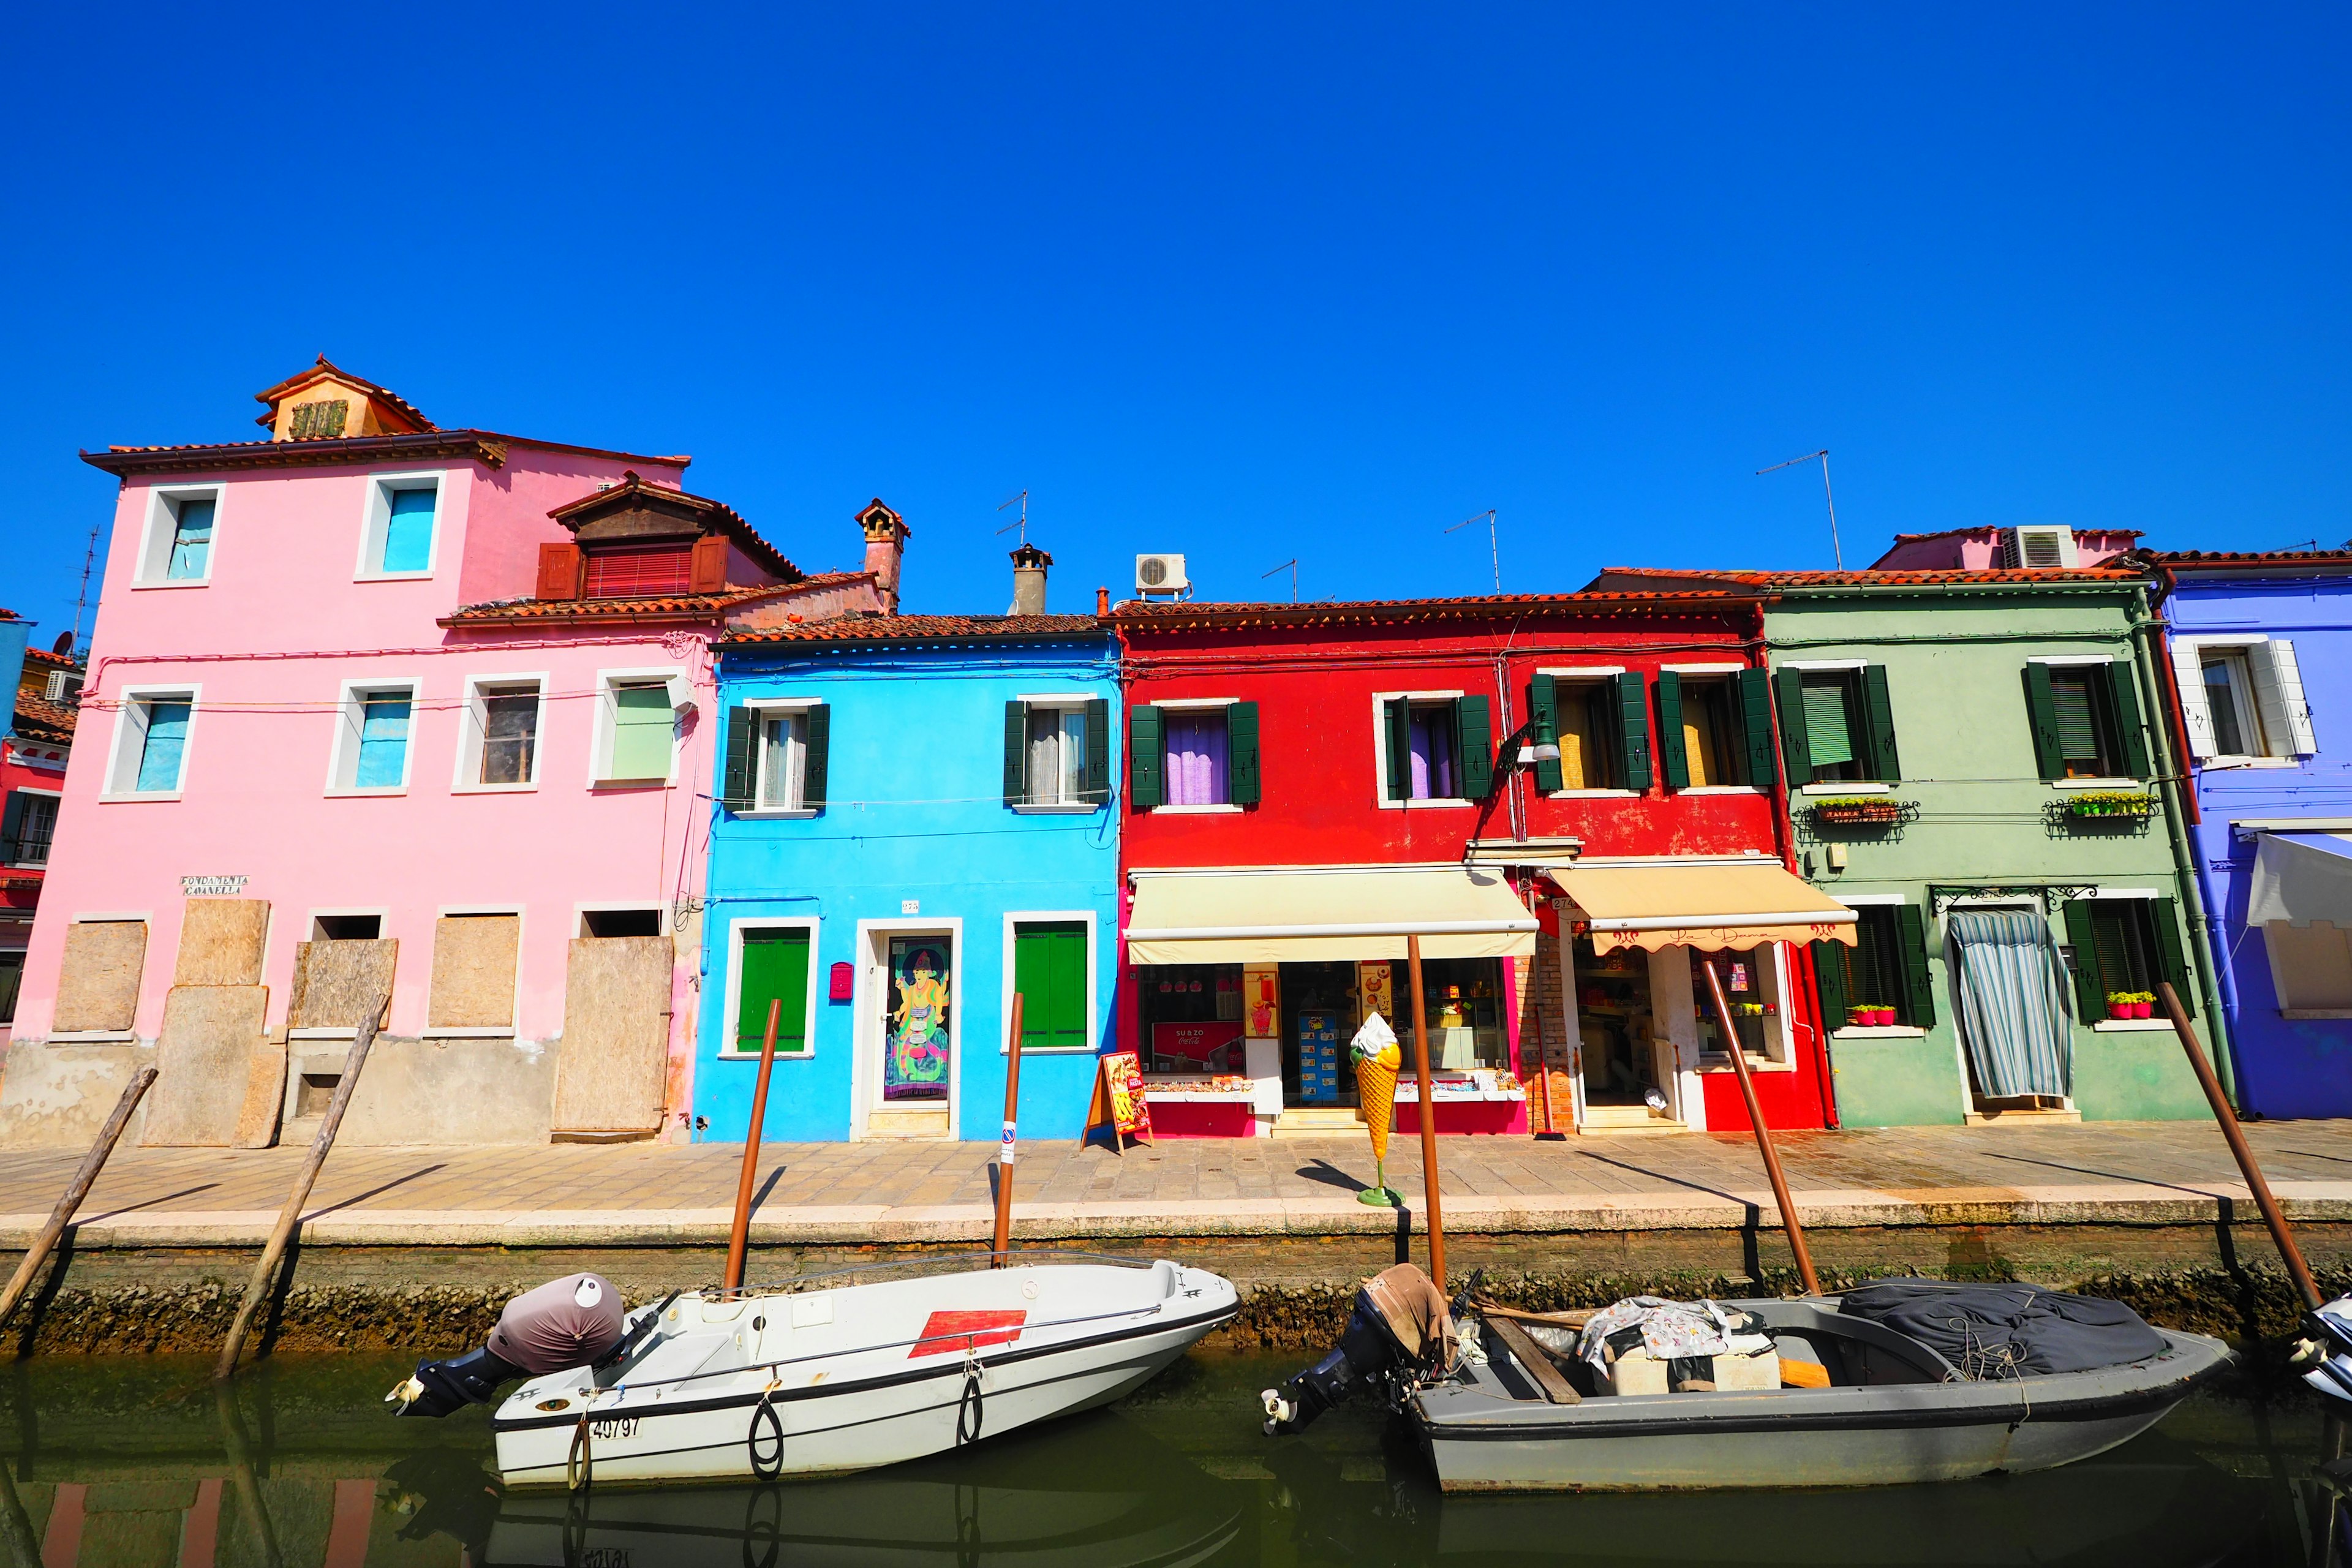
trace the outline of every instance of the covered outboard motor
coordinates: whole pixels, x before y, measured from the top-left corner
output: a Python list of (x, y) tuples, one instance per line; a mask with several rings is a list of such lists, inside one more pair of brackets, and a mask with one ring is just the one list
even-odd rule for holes
[(1451, 1313), (1442, 1293), (1420, 1268), (1401, 1263), (1370, 1279), (1357, 1292), (1339, 1345), (1318, 1363), (1290, 1379), (1281, 1389), (1264, 1390), (1261, 1396), (1265, 1416), (1264, 1431), (1270, 1436), (1297, 1432), (1373, 1381), (1402, 1382), (1453, 1369), (1458, 1347)]
[(492, 1403), (502, 1385), (516, 1379), (598, 1363), (622, 1341), (624, 1312), (619, 1292), (601, 1276), (583, 1272), (551, 1281), (509, 1300), (484, 1347), (455, 1358), (419, 1362), (415, 1374), (387, 1394), (386, 1402), (399, 1404), (395, 1414), (442, 1416), (467, 1405)]

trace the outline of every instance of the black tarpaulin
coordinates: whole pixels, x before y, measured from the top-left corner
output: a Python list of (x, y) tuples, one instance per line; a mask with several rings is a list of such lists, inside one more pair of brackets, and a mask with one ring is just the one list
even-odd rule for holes
[(1843, 1294), (1840, 1310), (1883, 1325), (1928, 1344), (1970, 1379), (2076, 1372), (2136, 1363), (2166, 1350), (2167, 1341), (2129, 1309), (2120, 1303), (2027, 1285), (1946, 1283), (1903, 1279), (1868, 1286)]

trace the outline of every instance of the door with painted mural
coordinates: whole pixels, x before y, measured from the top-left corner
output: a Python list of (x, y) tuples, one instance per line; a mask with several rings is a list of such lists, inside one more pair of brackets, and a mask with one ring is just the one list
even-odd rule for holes
[(891, 936), (888, 945), (881, 1095), (885, 1107), (908, 1108), (928, 1104), (945, 1105), (950, 1094), (952, 963), (952, 938), (944, 932)]

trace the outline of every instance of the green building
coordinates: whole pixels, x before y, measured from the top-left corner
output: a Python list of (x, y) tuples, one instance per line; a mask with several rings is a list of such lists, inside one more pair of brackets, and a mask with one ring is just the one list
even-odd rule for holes
[[(2216, 1015), (2202, 910), (2181, 827), (2143, 574), (2116, 564), (2019, 569), (1990, 564), (1922, 570), (1923, 542), (1948, 554), (2018, 558), (2012, 530), (1906, 538), (1881, 566), (1860, 572), (1702, 573), (1608, 570), (1593, 589), (1714, 587), (1762, 598), (1791, 845), (1807, 880), (1857, 911), (1859, 944), (1814, 943), (1815, 996), (1826, 1027), (1840, 1123), (1858, 1127), (2018, 1120), (2171, 1120), (2206, 1115), (2202, 1095), (2160, 1008), (2137, 1002), (2167, 980), (2208, 1030)], [(2064, 541), (2069, 560), (2115, 559), (2132, 536), (2085, 534)]]

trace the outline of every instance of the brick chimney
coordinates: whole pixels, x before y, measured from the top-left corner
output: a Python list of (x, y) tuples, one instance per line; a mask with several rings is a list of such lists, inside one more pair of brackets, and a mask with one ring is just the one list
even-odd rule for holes
[(1013, 567), (1013, 598), (1010, 614), (1016, 616), (1044, 616), (1046, 612), (1046, 593), (1047, 569), (1052, 563), (1052, 556), (1032, 544), (1025, 542), (1010, 553)]
[(885, 613), (896, 616), (899, 611), (899, 586), (905, 542), (912, 532), (899, 515), (877, 498), (856, 515), (866, 541), (864, 569), (873, 574)]

